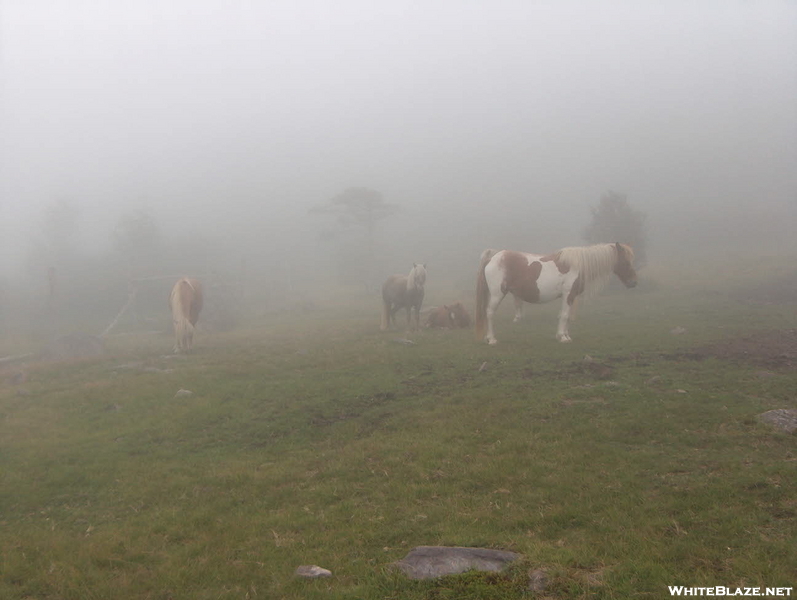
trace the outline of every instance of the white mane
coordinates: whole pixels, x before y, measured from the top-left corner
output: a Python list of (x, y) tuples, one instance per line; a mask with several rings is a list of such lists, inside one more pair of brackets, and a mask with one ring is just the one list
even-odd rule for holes
[(583, 279), (586, 295), (592, 295), (603, 287), (612, 273), (617, 260), (617, 253), (614, 244), (598, 244), (593, 246), (575, 247), (567, 247), (562, 249), (557, 253), (561, 262), (577, 271)]
[(408, 275), (407, 282), (407, 290), (409, 291), (417, 289), (422, 289), (425, 283), (426, 277), (426, 270), (424, 264), (414, 264), (413, 268)]

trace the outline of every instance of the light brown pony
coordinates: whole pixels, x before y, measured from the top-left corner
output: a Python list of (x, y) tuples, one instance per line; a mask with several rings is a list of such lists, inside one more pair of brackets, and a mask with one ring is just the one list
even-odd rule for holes
[(467, 311), (461, 303), (457, 302), (449, 307), (453, 315), (454, 323), (457, 328), (469, 328), (471, 325), (471, 318)]
[(447, 305), (443, 305), (433, 309), (428, 315), (424, 325), (428, 328), (451, 329), (455, 327), (453, 314), (450, 307)]
[(182, 278), (175, 283), (171, 292), (169, 302), (171, 308), (176, 341), (174, 352), (187, 352), (191, 350), (195, 326), (203, 305), (202, 285), (198, 280), (190, 278)]
[(414, 264), (412, 269), (408, 275), (392, 275), (384, 282), (382, 289), (383, 309), (381, 323), (381, 329), (386, 331), (392, 322), (395, 326), (395, 314), (400, 308), (405, 308), (407, 312), (407, 327), (412, 329), (411, 320), (411, 311), (415, 309), (414, 328), (419, 329), (419, 315), (424, 296), (424, 286), (426, 278), (425, 264)]
[(426, 327), (433, 328), (468, 328), (471, 324), (470, 316), (462, 304), (458, 302), (451, 305), (443, 305), (432, 310), (429, 314), (426, 321)]

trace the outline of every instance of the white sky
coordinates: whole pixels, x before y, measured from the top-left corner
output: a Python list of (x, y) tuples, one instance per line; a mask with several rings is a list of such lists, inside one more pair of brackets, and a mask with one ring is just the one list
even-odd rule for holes
[(1, 0), (0, 13), (0, 205), (6, 262), (25, 248), (45, 206), (63, 197), (79, 204), (88, 222), (84, 229), (88, 245), (103, 243), (119, 214), (143, 205), (165, 221), (189, 213), (193, 228), (251, 239), (305, 218), (307, 209), (353, 185), (381, 190), (389, 200), (419, 210), (470, 210), (486, 219), (497, 212), (526, 217), (531, 207), (566, 238), (582, 227), (586, 208), (608, 189), (621, 190), (653, 217), (679, 211), (777, 209), (797, 199), (797, 2), (676, 1), (638, 2), (431, 1), (427, 2), (165, 1)]

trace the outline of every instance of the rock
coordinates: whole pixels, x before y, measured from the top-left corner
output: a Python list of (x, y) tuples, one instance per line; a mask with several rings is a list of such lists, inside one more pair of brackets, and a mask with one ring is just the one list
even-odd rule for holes
[(535, 592), (543, 592), (547, 586), (548, 580), (546, 571), (542, 569), (535, 569), (533, 570), (529, 570), (529, 579), (528, 590)]
[(662, 380), (661, 376), (657, 375), (656, 375), (646, 380), (645, 384), (648, 385), (653, 385), (657, 384)]
[(793, 409), (774, 409), (758, 415), (757, 418), (762, 422), (770, 425), (777, 429), (791, 434), (797, 431), (797, 410)]
[(295, 575), (304, 578), (314, 578), (329, 577), (332, 575), (331, 571), (320, 567), (316, 565), (302, 565), (296, 568)]
[(463, 573), (471, 569), (494, 572), (502, 570), (512, 562), (520, 558), (519, 554), (511, 552), (491, 549), (462, 547), (426, 546), (419, 546), (410, 551), (404, 558), (393, 564), (400, 569), (411, 579), (428, 579)]
[(416, 345), (416, 342), (413, 341), (405, 338), (398, 338), (393, 340), (393, 342), (405, 345)]
[(175, 398), (184, 397), (188, 397), (193, 395), (193, 392), (189, 390), (180, 388), (175, 395)]
[(686, 333), (687, 330), (683, 327), (679, 326), (677, 326), (671, 330), (670, 329), (670, 333), (673, 335), (680, 335)]

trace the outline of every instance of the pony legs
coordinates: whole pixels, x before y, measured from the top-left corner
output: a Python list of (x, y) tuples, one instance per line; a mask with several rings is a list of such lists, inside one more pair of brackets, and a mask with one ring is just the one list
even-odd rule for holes
[(561, 342), (568, 342), (572, 341), (569, 334), (568, 327), (569, 317), (570, 319), (571, 306), (568, 301), (566, 296), (565, 296), (562, 303), (562, 307), (559, 315), (559, 319), (557, 331), (557, 339)]
[(493, 345), (497, 343), (497, 340), (494, 335), (493, 320), (494, 315), (498, 307), (505, 296), (505, 294), (495, 294), (491, 292), (489, 300), (486, 309), (487, 328), (486, 337), (488, 344)]
[(516, 295), (513, 294), (514, 303), (515, 309), (515, 315), (513, 321), (514, 323), (522, 319), (523, 315), (523, 305), (524, 303), (522, 299)]

